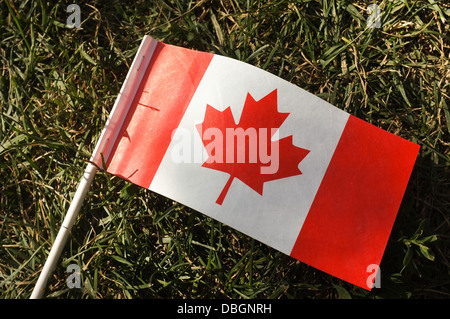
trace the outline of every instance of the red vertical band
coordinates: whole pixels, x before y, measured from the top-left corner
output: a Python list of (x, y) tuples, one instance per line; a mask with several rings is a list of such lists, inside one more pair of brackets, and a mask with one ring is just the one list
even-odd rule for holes
[(148, 188), (160, 164), (171, 141), (172, 132), (177, 128), (214, 54), (191, 50), (162, 43), (158, 43), (128, 112), (107, 164), (107, 171), (130, 181), (140, 186)]
[(379, 265), (419, 150), (419, 146), (378, 128), (355, 117), (350, 116), (309, 212), (292, 251), (291, 256), (325, 272), (369, 290), (373, 288), (366, 283), (369, 275), (368, 266), (372, 264)]

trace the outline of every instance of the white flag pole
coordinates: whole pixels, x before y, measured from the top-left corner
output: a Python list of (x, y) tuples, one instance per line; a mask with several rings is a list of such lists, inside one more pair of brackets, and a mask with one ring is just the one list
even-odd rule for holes
[(111, 153), (116, 139), (124, 121), (130, 105), (135, 96), (140, 83), (149, 64), (155, 49), (158, 41), (146, 35), (143, 39), (116, 100), (104, 129), (99, 139), (75, 194), (62, 225), (55, 240), (45, 264), (32, 293), (30, 299), (42, 298), (48, 281), (56, 265), (64, 247), (85, 197), (97, 171), (97, 166), (92, 163), (95, 163), (100, 166), (106, 161)]
[(46, 261), (30, 298), (31, 299), (35, 299), (42, 298), (48, 281), (57, 263), (77, 217), (84, 199), (87, 193), (97, 171), (97, 167), (91, 163), (88, 163), (67, 213)]

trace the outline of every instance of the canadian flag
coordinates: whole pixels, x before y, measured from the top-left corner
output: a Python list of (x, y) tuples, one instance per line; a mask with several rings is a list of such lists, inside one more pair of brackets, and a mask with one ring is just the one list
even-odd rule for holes
[(91, 159), (98, 166), (113, 174), (172, 199), (207, 215), (309, 265), (368, 290), (372, 288), (370, 266), (379, 265), (419, 150), (419, 146), (365, 122), (288, 82), (254, 66), (226, 57), (165, 44), (145, 35)]

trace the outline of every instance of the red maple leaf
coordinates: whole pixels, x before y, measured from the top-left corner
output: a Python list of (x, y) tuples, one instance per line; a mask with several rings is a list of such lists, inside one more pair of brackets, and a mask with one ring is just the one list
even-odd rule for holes
[(201, 166), (231, 174), (216, 202), (221, 206), (234, 178), (237, 178), (262, 196), (265, 182), (302, 174), (298, 167), (299, 164), (310, 151), (293, 145), (292, 135), (279, 140), (271, 140), (290, 113), (281, 113), (277, 111), (277, 91), (276, 89), (257, 102), (248, 92), (240, 119), (238, 124), (235, 123), (230, 106), (223, 111), (219, 111), (207, 104), (204, 122), (196, 126), (209, 157)]

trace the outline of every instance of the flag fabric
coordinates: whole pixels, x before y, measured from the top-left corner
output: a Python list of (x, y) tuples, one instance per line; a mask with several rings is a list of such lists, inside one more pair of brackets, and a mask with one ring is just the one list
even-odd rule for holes
[(296, 86), (266, 71), (234, 59), (166, 44), (145, 35), (91, 159), (95, 164), (111, 173), (194, 209), (320, 270), (368, 290), (372, 288), (369, 267), (380, 263), (419, 150), (419, 146), (357, 118)]

